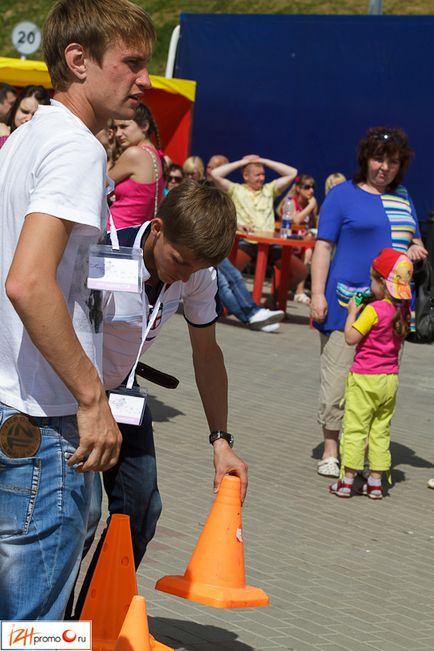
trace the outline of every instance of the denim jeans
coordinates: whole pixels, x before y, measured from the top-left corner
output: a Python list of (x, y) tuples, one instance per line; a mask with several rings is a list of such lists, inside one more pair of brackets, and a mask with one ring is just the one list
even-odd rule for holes
[[(63, 618), (66, 605), (79, 568), (87, 525), (89, 507), (95, 473), (78, 473), (67, 465), (67, 460), (78, 446), (78, 433), (75, 415), (62, 417), (32, 418), (41, 431), (41, 444), (36, 456), (27, 458), (9, 458), (0, 449), (0, 620), (59, 620)], [(9, 417), (21, 413), (0, 402), (0, 425)]]
[(232, 265), (228, 259), (224, 259), (217, 267), (217, 280), (220, 299), (224, 306), (235, 316), (244, 323), (248, 323), (249, 319), (260, 309), (253, 300), (250, 293), (246, 287), (242, 275), (238, 269)]
[[(147, 546), (154, 536), (157, 523), (162, 509), (162, 505), (157, 483), (157, 474), (151, 412), (147, 404), (142, 424), (138, 426), (119, 424), (123, 438), (118, 464), (103, 474), (103, 481), (108, 500), (109, 514), (118, 513), (129, 515), (131, 530), (135, 565), (137, 569), (146, 551)], [(101, 537), (85, 578), (75, 611), (75, 615), (79, 616), (107, 531), (106, 527)], [(101, 495), (100, 482), (94, 484), (94, 490), (89, 517), (89, 532), (86, 546), (90, 546), (98, 521)]]

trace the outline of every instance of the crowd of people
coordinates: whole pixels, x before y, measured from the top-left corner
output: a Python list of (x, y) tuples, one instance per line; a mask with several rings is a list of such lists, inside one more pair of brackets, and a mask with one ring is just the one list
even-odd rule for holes
[[(231, 162), (222, 154), (214, 154), (206, 165), (198, 155), (174, 163), (164, 154), (155, 118), (142, 99), (150, 85), (147, 65), (155, 44), (155, 31), (149, 15), (128, 0), (57, 0), (44, 25), (44, 54), (54, 87), (53, 98), (41, 86), (28, 86), (19, 93), (7, 84), (0, 84), (0, 225), (3, 244), (0, 349), (0, 418), (2, 435), (18, 425), (23, 435), (6, 448), (0, 436), (0, 460), (11, 489), (0, 495), (4, 534), (0, 542), (0, 570), (5, 591), (0, 602), (0, 620), (60, 619), (72, 615), (73, 591), (80, 563), (94, 537), (101, 512), (102, 484), (107, 495), (109, 512), (130, 515), (135, 564), (137, 569), (155, 532), (162, 506), (159, 494), (151, 412), (135, 376), (141, 355), (152, 345), (181, 302), (190, 338), (196, 381), (209, 430), (205, 437), (214, 448), (214, 492), (226, 473), (240, 477), (242, 502), (247, 490), (247, 464), (234, 453), (234, 437), (228, 430), (227, 373), (215, 329), (222, 307), (250, 329), (275, 334), (286, 313), (275, 308), (273, 295), (268, 306), (254, 303), (242, 272), (256, 261), (257, 245), (241, 236), (251, 232), (275, 231), (283, 217), (291, 214), (291, 230), (316, 239), (314, 253), (300, 249), (291, 257), (290, 284), (296, 303), (308, 305), (321, 342), (319, 423), (323, 426), (324, 452), (317, 473), (337, 479), (328, 489), (339, 497), (351, 497), (357, 473), (365, 473), (362, 491), (372, 499), (381, 499), (383, 474), (390, 480), (390, 423), (395, 405), (402, 343), (409, 329), (412, 264), (426, 257), (413, 204), (402, 182), (413, 152), (402, 129), (371, 128), (360, 141), (356, 173), (349, 182), (341, 173), (332, 173), (325, 182), (326, 198), (319, 211), (314, 178), (290, 165), (251, 153)], [(129, 280), (129, 291), (123, 291), (109, 274), (95, 290), (90, 269), (119, 249), (117, 273)], [(92, 560), (73, 616), (78, 615), (104, 540), (105, 530)], [(270, 247), (269, 266), (280, 270), (282, 250), (278, 244)], [(235, 265), (229, 259), (237, 228), (241, 235)], [(135, 396), (136, 409), (127, 413), (119, 396)], [(241, 184), (227, 177), (241, 172)], [(265, 183), (267, 169), (277, 178)], [(343, 419), (339, 456), (338, 441)]]

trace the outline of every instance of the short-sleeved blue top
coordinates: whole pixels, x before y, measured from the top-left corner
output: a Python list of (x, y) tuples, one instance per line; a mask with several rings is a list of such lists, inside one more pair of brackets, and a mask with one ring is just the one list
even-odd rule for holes
[(327, 196), (321, 209), (317, 239), (332, 241), (335, 246), (335, 254), (332, 260), (327, 280), (325, 293), (328, 306), (328, 311), (325, 323), (313, 323), (316, 328), (326, 334), (336, 330), (344, 330), (347, 313), (346, 307), (354, 292), (370, 287), (370, 268), (373, 260), (383, 248), (390, 247), (406, 252), (414, 237), (420, 236), (415, 208), (404, 186), (399, 186), (394, 193), (379, 195), (368, 193), (349, 181), (334, 187)]

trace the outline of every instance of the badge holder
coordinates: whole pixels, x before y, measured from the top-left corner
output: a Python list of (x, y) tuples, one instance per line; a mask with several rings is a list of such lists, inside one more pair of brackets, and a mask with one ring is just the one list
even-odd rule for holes
[(142, 422), (147, 400), (147, 390), (137, 387), (129, 389), (125, 386), (121, 386), (118, 388), (109, 392), (109, 404), (114, 418), (116, 422), (134, 425), (140, 425)]
[[(110, 390), (108, 402), (114, 418), (116, 422), (137, 425), (141, 424), (146, 405), (147, 393), (144, 389), (134, 386), (135, 373), (137, 368), (145, 341), (156, 319), (162, 300), (163, 295), (166, 288), (166, 284), (164, 284), (152, 310), (151, 317), (145, 326), (145, 318), (143, 318), (142, 329), (142, 338), (134, 365), (128, 377), (126, 386), (123, 385), (114, 390)], [(146, 304), (144, 299), (144, 308), (146, 312)]]
[(111, 245), (92, 244), (89, 249), (89, 270), (87, 284), (88, 289), (105, 290), (138, 293), (142, 291), (144, 269), (143, 264), (143, 252), (141, 248), (125, 247), (120, 247), (116, 230), (109, 212)]

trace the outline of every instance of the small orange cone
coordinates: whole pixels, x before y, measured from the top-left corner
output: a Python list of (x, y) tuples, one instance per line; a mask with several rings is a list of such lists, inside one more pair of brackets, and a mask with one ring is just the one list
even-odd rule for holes
[(173, 649), (156, 641), (149, 633), (146, 609), (146, 603), (144, 597), (138, 595), (133, 597), (118, 638), (115, 646), (114, 651), (174, 651)]
[(132, 600), (137, 593), (137, 586), (131, 536), (129, 520), (129, 516), (121, 514), (112, 514), (106, 537), (89, 588), (80, 618), (82, 620), (92, 620), (92, 627), (93, 651), (113, 651), (123, 623)]
[(226, 475), (223, 480), (184, 576), (165, 576), (156, 583), (155, 589), (214, 607), (227, 608), (242, 608), (268, 605), (269, 597), (262, 589), (245, 585), (244, 548), (242, 533), (240, 489), (240, 481), (238, 477)]

